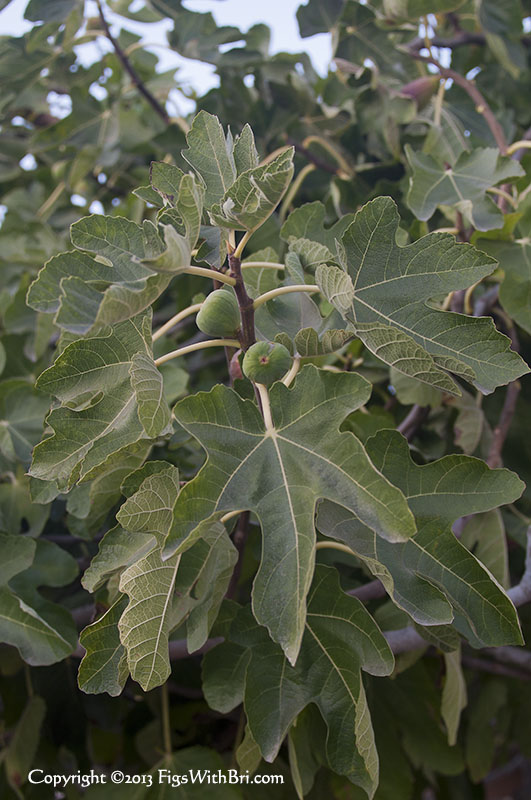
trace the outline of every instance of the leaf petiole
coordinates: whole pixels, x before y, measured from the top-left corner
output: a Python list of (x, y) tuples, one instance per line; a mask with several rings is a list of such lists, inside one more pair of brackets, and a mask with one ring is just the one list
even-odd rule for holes
[(155, 360), (155, 365), (158, 366), (168, 361), (194, 351), (209, 347), (218, 346), (234, 347), (239, 348), (240, 346), (240, 341), (233, 339), (213, 339), (199, 342), (179, 348), (164, 355)]
[(160, 338), (169, 330), (179, 323), (183, 319), (199, 311), (203, 303), (196, 303), (182, 310), (175, 315), (153, 333), (152, 338), (153, 342)]
[(183, 272), (186, 274), (198, 275), (203, 277), (207, 277), (212, 279), (229, 285), (234, 286), (236, 282), (235, 279), (219, 271), (201, 267), (191, 266), (184, 269)]
[(331, 541), (320, 541), (316, 543), (315, 548), (316, 550), (327, 549), (334, 549), (348, 554), (352, 556), (355, 555), (351, 548), (343, 544), (337, 542)]
[(265, 293), (254, 300), (253, 307), (256, 309), (266, 302), (279, 296), (290, 293), (297, 292), (315, 293), (320, 291), (319, 286), (310, 284), (305, 284), (299, 285), (295, 284), (295, 285), (282, 286)]

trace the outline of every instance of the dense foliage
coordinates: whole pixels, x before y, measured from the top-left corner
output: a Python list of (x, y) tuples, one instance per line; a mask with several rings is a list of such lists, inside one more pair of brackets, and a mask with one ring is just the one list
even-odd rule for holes
[[(508, 793), (495, 783), (508, 774), (524, 798), (523, 764), (530, 755), (531, 656), (523, 643), (531, 630), (531, 554), (525, 559), (531, 514), (530, 475), (531, 194), (527, 170), (531, 157), (529, 0), (310, 0), (296, 12), (302, 38), (331, 31), (334, 67), (320, 78), (306, 54), (269, 53), (269, 28), (218, 27), (210, 14), (187, 9), (177, 0), (84, 2), (80, 0), (30, 0), (24, 13), (33, 27), (20, 38), (0, 38), (0, 201), (6, 209), (1, 228), (0, 459), (0, 688), (3, 704), (2, 798), (51, 798), (51, 787), (27, 782), (30, 768), (52, 773), (217, 769), (284, 776), (283, 785), (189, 785), (178, 788), (180, 797), (261, 798), (495, 798)], [(215, 65), (220, 86), (197, 98), (129, 28), (169, 20), (168, 46), (183, 56)], [(162, 798), (173, 789), (144, 785), (69, 787), (61, 796)], [(88, 65), (77, 48), (95, 40), (102, 56)], [(186, 94), (198, 113), (175, 117), (175, 104)]]

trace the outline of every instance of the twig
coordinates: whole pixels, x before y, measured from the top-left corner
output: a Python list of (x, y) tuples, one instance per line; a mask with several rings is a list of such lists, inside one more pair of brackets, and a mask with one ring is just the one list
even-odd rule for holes
[(489, 289), (474, 302), (474, 316), (485, 316), (495, 304), (498, 298), (499, 290), (499, 285), (495, 285)]
[(509, 666), (482, 658), (462, 655), (462, 665), (475, 671), (479, 670), (488, 673), (521, 680), (531, 680), (531, 672), (527, 672), (521, 671)]
[(493, 433), (493, 437), (486, 462), (490, 468), (494, 468), (500, 466), (502, 462), (501, 453), (513, 419), (516, 410), (516, 406), (521, 387), (519, 381), (514, 381), (508, 385), (506, 392), (505, 398), (498, 422)]
[[(407, 627), (402, 629), (386, 632), (385, 636), (394, 653), (397, 654), (424, 647), (428, 644), (413, 627)], [(531, 601), (531, 526), (529, 526), (527, 533), (527, 547), (525, 567), (524, 573), (519, 583), (508, 590), (507, 594), (516, 607), (520, 607)], [(505, 648), (489, 648), (488, 652), (492, 654), (501, 650), (505, 652)]]
[(167, 125), (170, 123), (170, 118), (166, 111), (163, 107), (147, 88), (132, 66), (128, 58), (111, 32), (104, 15), (102, 5), (100, 0), (96, 0), (100, 19), (104, 30), (107, 37), (112, 44), (118, 58), (129, 75), (133, 83), (158, 115)]
[(287, 142), (294, 147), (296, 152), (300, 153), (304, 157), (317, 168), (334, 175), (338, 175), (342, 172), (340, 168), (332, 165), (317, 156), (301, 144), (290, 137), (287, 137)]
[(230, 276), (234, 282), (234, 289), (238, 302), (242, 324), (241, 327), (241, 346), (244, 351), (248, 349), (256, 341), (254, 320), (254, 307), (253, 300), (247, 293), (242, 274), (240, 258), (233, 252), (228, 255), (228, 261), (230, 269)]
[[(520, 161), (523, 157), (526, 151), (526, 147), (522, 146), (513, 152), (510, 152), (511, 148), (509, 148), (509, 153), (512, 159), (515, 160)], [(531, 139), (531, 127), (525, 131), (520, 141), (521, 143), (525, 142), (529, 142)]]
[(529, 526), (527, 532), (527, 542), (525, 566), (523, 576), (518, 584), (508, 590), (508, 594), (515, 606), (519, 607), (525, 604), (531, 600), (531, 526)]
[(397, 430), (409, 441), (411, 441), (420, 427), (427, 418), (429, 414), (429, 407), (415, 404), (401, 423), (397, 426)]
[(474, 102), (476, 106), (477, 111), (482, 114), (490, 129), (494, 139), (502, 155), (507, 154), (507, 142), (502, 128), (484, 97), (473, 82), (451, 68), (444, 68), (433, 56), (423, 56), (418, 52), (410, 48), (408, 52), (413, 58), (435, 66), (439, 71), (441, 77), (452, 79), (455, 83), (463, 88)]
[(376, 579), (347, 592), (348, 595), (354, 596), (362, 601), (366, 601), (383, 597), (386, 595), (386, 590), (380, 580)]

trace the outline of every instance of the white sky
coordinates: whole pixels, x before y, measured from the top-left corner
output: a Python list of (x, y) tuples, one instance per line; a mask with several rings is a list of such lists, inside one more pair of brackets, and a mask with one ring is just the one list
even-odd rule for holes
[[(271, 52), (308, 52), (317, 71), (321, 74), (326, 74), (331, 54), (330, 34), (320, 34), (304, 40), (300, 38), (295, 14), (302, 0), (185, 0), (183, 5), (190, 10), (200, 12), (211, 12), (219, 25), (233, 25), (245, 32), (254, 24), (262, 22), (271, 27)], [(179, 81), (190, 85), (201, 93), (219, 84), (212, 66), (183, 58), (177, 54), (156, 46), (151, 48), (160, 58), (159, 69), (166, 70), (174, 67), (179, 68)], [(0, 12), (0, 35), (20, 35), (31, 28), (31, 24), (22, 18), (28, 0), (14, 0), (7, 8)], [(166, 45), (166, 32), (172, 28), (173, 23), (169, 20), (154, 24), (141, 24), (126, 20), (127, 27), (144, 38), (145, 44)], [(99, 57), (100, 49), (110, 49), (110, 44), (106, 41), (97, 45), (87, 45), (77, 48), (78, 57), (85, 63), (91, 63)], [(97, 16), (97, 8), (93, 0), (86, 0), (86, 12), (88, 16)], [(135, 9), (143, 5), (142, 0), (132, 0), (130, 7)], [(114, 15), (108, 12), (108, 20), (112, 23)], [(184, 108), (181, 100), (181, 113), (192, 109)]]

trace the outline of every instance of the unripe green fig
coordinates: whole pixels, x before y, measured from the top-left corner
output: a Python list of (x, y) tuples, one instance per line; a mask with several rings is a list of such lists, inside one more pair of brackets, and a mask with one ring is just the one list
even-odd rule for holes
[(275, 343), (264, 341), (259, 341), (251, 346), (245, 354), (242, 365), (243, 372), (247, 378), (255, 382), (268, 386), (281, 378), (290, 369), (292, 362), (291, 355), (285, 346), (279, 343)]
[(240, 326), (240, 314), (237, 300), (233, 292), (223, 289), (218, 289), (211, 292), (204, 301), (196, 317), (196, 324), (203, 333), (215, 337), (234, 337)]

